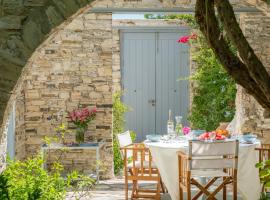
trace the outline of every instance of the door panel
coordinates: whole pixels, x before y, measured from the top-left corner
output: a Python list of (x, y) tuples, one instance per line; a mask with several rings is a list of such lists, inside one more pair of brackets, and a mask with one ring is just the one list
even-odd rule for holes
[(156, 47), (155, 34), (153, 33), (124, 33), (123, 48), (123, 62), (122, 60), (123, 66), (123, 82), (124, 90), (123, 101), (129, 106), (132, 112), (126, 112), (126, 125), (128, 129), (133, 130), (137, 133), (137, 140), (140, 141), (144, 140), (144, 134), (149, 133), (155, 133), (155, 106), (149, 103), (149, 100), (155, 100), (155, 78), (154, 74), (155, 70), (155, 51)]
[(166, 133), (166, 125), (168, 118), (168, 112), (170, 108), (172, 111), (172, 116), (180, 115), (183, 116), (183, 121), (186, 125), (187, 121), (187, 116), (189, 104), (188, 80), (179, 80), (180, 77), (189, 77), (188, 45), (181, 45), (176, 42), (181, 35), (184, 35), (180, 33), (158, 33), (157, 49), (156, 80), (156, 122), (156, 133), (161, 134)]
[(122, 83), (124, 91), (123, 100), (133, 111), (126, 113), (126, 129), (133, 130), (137, 133), (137, 141), (141, 141), (145, 139), (145, 135), (153, 133), (162, 134), (166, 134), (166, 126), (168, 118), (168, 110), (171, 109), (173, 113), (173, 117), (176, 115), (182, 115), (184, 119), (184, 123), (187, 123), (187, 114), (189, 106), (189, 100), (188, 81), (176, 81), (181, 77), (185, 77), (189, 76), (189, 64), (188, 45), (181, 45), (176, 42), (181, 35), (187, 34), (187, 32), (180, 32), (150, 31), (148, 32), (124, 32), (122, 35), (121, 60), (122, 58)]

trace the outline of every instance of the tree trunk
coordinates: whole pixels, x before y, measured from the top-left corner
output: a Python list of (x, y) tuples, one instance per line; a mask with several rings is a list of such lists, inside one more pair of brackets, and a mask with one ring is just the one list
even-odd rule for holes
[[(245, 88), (247, 92), (251, 95), (266, 109), (270, 110), (270, 77), (262, 63), (255, 54), (253, 50), (248, 43), (241, 30), (234, 15), (233, 9), (228, 0), (214, 0), (204, 0), (197, 0), (196, 4), (195, 13), (196, 20), (208, 43), (215, 53), (217, 57), (223, 66), (239, 85)], [(238, 57), (234, 55), (220, 30), (218, 21), (215, 12), (215, 6), (216, 6), (223, 26), (229, 38), (233, 43), (237, 49), (242, 60)]]

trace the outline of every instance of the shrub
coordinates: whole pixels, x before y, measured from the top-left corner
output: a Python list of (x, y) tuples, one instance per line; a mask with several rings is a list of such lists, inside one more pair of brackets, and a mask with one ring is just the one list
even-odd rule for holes
[(195, 74), (190, 78), (196, 82), (194, 90), (194, 95), (191, 109), (191, 113), (188, 119), (192, 122), (192, 127), (198, 129), (204, 129), (208, 131), (213, 130), (217, 128), (220, 122), (229, 122), (233, 119), (235, 112), (235, 104), (236, 88), (235, 83), (221, 65), (215, 56), (213, 51), (209, 48), (203, 44), (203, 41), (199, 42), (199, 51), (195, 52), (194, 59), (198, 66), (198, 69)]
[[(120, 172), (123, 167), (123, 162), (117, 139), (117, 134), (121, 133), (124, 131), (125, 123), (124, 115), (128, 110), (128, 108), (121, 100), (122, 93), (120, 92), (116, 93), (115, 93), (113, 97), (113, 142), (114, 162), (114, 173), (117, 174)], [(136, 139), (136, 135), (135, 132), (131, 132), (131, 136), (133, 141)]]
[(9, 200), (10, 198), (9, 199), (8, 186), (8, 179), (2, 174), (0, 174), (0, 199), (3, 200)]
[[(264, 188), (269, 190), (270, 188), (270, 160), (267, 160), (260, 163), (257, 163), (255, 167), (259, 169), (260, 171), (259, 173), (260, 181), (262, 184)], [(260, 200), (269, 200), (270, 198), (269, 194), (265, 193), (263, 190), (260, 198)]]
[(66, 196), (67, 190), (74, 188), (72, 184), (78, 179), (80, 179), (80, 184), (84, 186), (91, 186), (95, 182), (91, 179), (80, 175), (77, 172), (73, 172), (67, 176), (67, 179), (66, 179), (60, 175), (63, 169), (63, 166), (55, 162), (52, 172), (48, 173), (42, 166), (44, 162), (40, 155), (32, 159), (28, 159), (25, 161), (10, 161), (8, 166), (5, 171), (1, 174), (0, 179), (0, 193), (4, 193), (5, 197), (1, 195), (1, 200), (11, 199), (12, 200), (63, 200)]

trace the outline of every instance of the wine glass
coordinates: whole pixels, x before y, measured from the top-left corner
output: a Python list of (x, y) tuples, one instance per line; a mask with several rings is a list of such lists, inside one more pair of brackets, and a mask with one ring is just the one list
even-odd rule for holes
[(209, 135), (210, 140), (213, 141), (216, 137), (216, 133), (214, 132), (210, 132)]

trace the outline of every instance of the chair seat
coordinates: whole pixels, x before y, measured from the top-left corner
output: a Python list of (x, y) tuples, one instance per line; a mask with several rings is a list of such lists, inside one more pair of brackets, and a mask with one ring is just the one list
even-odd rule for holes
[[(141, 162), (139, 161), (135, 161), (135, 167), (137, 168), (141, 168)], [(149, 168), (149, 161), (144, 161), (143, 166), (145, 168)], [(154, 169), (158, 168), (157, 167), (155, 163), (153, 161), (151, 164), (151, 168)], [(128, 169), (133, 168), (133, 163), (132, 162), (127, 165), (127, 167), (130, 168)]]
[(226, 173), (221, 170), (191, 170), (191, 177), (195, 178), (196, 177), (226, 177), (231, 176), (227, 173)]

